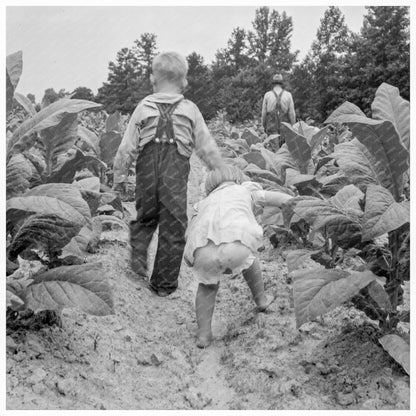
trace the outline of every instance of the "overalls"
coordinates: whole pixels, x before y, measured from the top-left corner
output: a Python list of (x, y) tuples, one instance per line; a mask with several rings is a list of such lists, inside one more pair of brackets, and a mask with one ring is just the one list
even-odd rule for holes
[(267, 112), (266, 117), (266, 126), (265, 131), (267, 135), (276, 134), (280, 134), (279, 141), (279, 146), (280, 148), (285, 141), (281, 134), (281, 122), (290, 122), (288, 114), (283, 112), (281, 106), (281, 98), (284, 91), (283, 88), (279, 95), (273, 90), (272, 91), (276, 98), (276, 106), (271, 112)]
[(185, 232), (187, 224), (187, 185), (190, 166), (189, 159), (178, 152), (173, 126), (172, 115), (179, 102), (172, 104), (157, 104), (160, 114), (158, 125), (153, 141), (145, 145), (139, 154), (136, 164), (136, 199), (137, 219), (130, 223), (130, 235), (132, 251), (132, 268), (137, 274), (145, 275), (146, 269), (147, 250), (154, 232), (159, 224), (158, 244), (154, 267), (150, 282), (150, 287), (156, 291), (162, 289), (166, 292), (171, 293), (176, 290), (185, 242)]

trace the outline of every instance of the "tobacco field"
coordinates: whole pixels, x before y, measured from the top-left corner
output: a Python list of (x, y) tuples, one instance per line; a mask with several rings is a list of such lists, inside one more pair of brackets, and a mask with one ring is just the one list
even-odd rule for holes
[[(264, 229), (264, 245), (259, 253), (266, 291), (277, 297), (265, 314), (258, 313), (241, 274), (221, 281), (213, 323), (214, 343), (205, 350), (195, 347), (196, 324), (194, 302), (197, 285), (189, 268), (183, 263), (177, 292), (166, 298), (157, 297), (137, 281), (129, 265), (129, 221), (135, 216), (133, 166), (126, 194), (112, 192), (112, 163), (129, 118), (116, 113), (108, 114), (95, 102), (65, 97), (37, 111), (28, 99), (15, 91), (22, 71), (22, 53), (7, 56), (6, 234), (6, 401), (7, 409), (224, 409), (289, 409), (402, 410), (410, 408), (410, 175), (410, 105), (393, 85), (382, 83), (373, 98), (371, 119), (350, 101), (339, 106), (320, 127), (300, 121), (293, 125), (283, 123), (282, 132), (286, 143), (279, 148), (277, 135), (266, 137), (256, 122), (230, 124), (222, 112), (207, 125), (226, 159), (268, 190), (277, 190), (294, 196), (282, 209), (268, 208), (256, 214)], [(202, 199), (206, 169), (193, 154), (188, 189), (188, 213), (191, 217), (194, 204)], [(149, 264), (154, 258), (157, 232), (150, 247)]]

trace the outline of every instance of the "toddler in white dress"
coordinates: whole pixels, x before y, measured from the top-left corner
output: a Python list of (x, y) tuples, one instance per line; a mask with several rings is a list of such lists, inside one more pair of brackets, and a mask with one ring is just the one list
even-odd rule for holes
[(260, 265), (257, 255), (258, 248), (262, 246), (263, 231), (261, 226), (257, 223), (253, 210), (256, 205), (265, 206), (281, 206), (293, 197), (281, 192), (264, 191), (260, 185), (249, 180), (240, 169), (234, 166), (225, 165), (209, 172), (205, 184), (207, 197), (196, 205), (196, 214), (192, 219), (187, 231), (184, 257), (187, 264), (193, 267), (193, 271), (199, 282), (196, 298), (196, 313), (198, 329), (197, 334), (197, 346), (201, 348), (207, 347), (212, 341), (211, 324), (220, 277), (225, 274), (242, 273), (251, 291), (258, 310), (264, 312), (274, 298), (265, 294)]

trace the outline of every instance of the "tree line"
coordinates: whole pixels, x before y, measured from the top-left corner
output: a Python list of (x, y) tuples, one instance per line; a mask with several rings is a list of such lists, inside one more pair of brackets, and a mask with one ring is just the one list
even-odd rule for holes
[[(238, 27), (234, 28), (225, 47), (218, 50), (212, 63), (207, 64), (199, 53), (193, 52), (186, 57), (189, 65), (188, 86), (184, 95), (197, 104), (206, 119), (211, 119), (220, 111), (225, 111), (231, 123), (254, 119), (259, 116), (263, 95), (270, 87), (271, 76), (278, 72), (282, 73), (286, 81), (286, 87), (293, 95), (297, 118), (304, 120), (313, 119), (317, 125), (323, 121), (332, 111), (346, 100), (355, 104), (365, 112), (371, 115), (371, 104), (376, 90), (383, 81), (399, 88), (402, 97), (410, 100), (410, 29), (409, 6), (367, 6), (360, 33), (353, 33), (346, 24), (344, 15), (338, 7), (330, 6), (325, 12), (310, 49), (304, 59), (298, 62), (299, 51), (293, 51), (291, 45), (293, 26), (292, 18), (284, 12), (280, 13), (268, 7), (261, 7), (256, 10), (251, 30)], [(115, 61), (109, 63), (108, 78), (95, 96), (87, 87), (79, 87), (73, 93), (73, 97), (98, 101), (110, 114), (116, 110), (129, 115), (141, 99), (152, 92), (149, 79), (152, 59), (158, 52), (156, 34), (143, 33), (130, 48), (122, 48), (117, 54)], [(60, 94), (50, 89), (44, 93), (49, 101)]]

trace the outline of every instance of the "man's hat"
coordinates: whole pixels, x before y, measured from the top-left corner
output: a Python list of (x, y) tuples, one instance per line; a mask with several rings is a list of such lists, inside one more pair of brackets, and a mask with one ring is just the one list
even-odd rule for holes
[(272, 83), (275, 84), (283, 84), (283, 78), (281, 74), (275, 74), (272, 79)]

